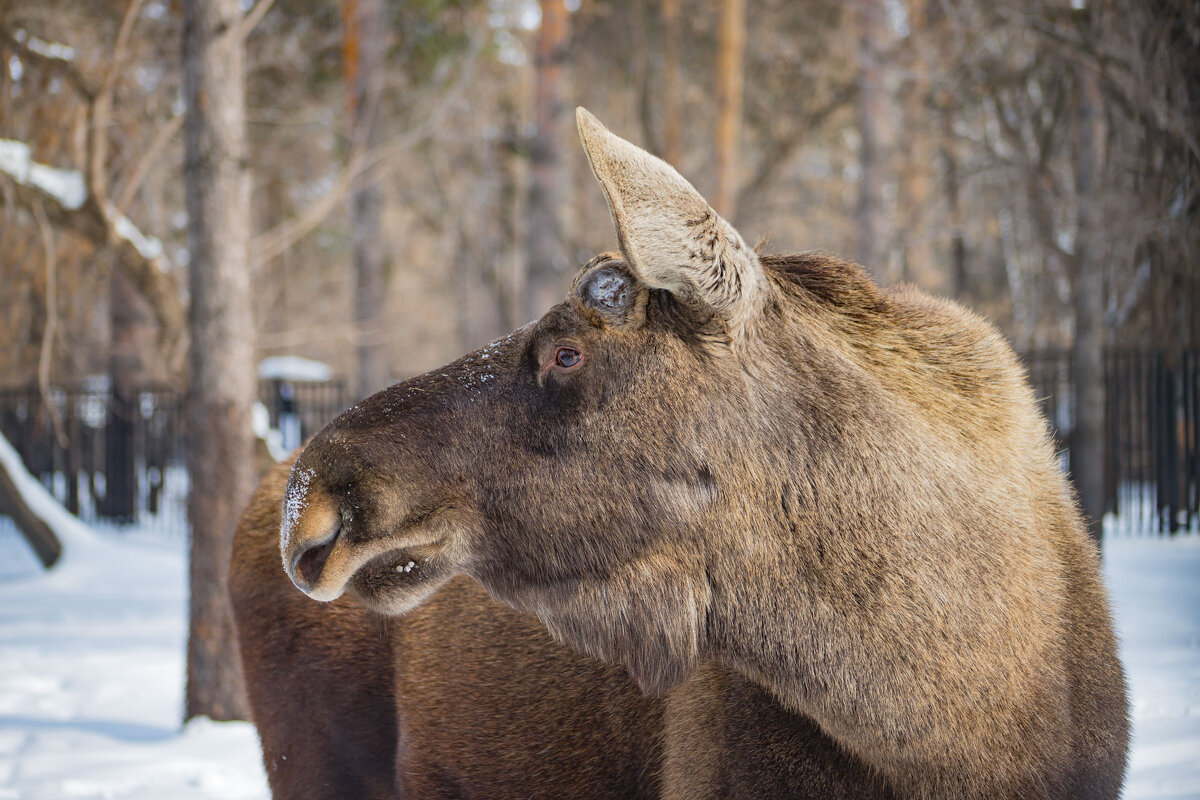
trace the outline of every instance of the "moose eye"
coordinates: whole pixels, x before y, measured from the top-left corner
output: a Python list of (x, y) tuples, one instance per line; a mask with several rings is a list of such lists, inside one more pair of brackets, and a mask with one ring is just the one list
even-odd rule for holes
[(553, 359), (555, 366), (565, 369), (571, 369), (580, 363), (582, 359), (582, 354), (577, 350), (573, 348), (559, 346), (555, 351)]

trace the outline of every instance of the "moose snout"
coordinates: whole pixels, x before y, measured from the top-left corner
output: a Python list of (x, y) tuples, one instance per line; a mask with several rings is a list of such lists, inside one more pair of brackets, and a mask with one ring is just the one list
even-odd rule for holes
[(304, 593), (317, 600), (333, 600), (342, 593), (347, 576), (342, 574), (345, 570), (330, 566), (335, 562), (345, 561), (345, 555), (338, 546), (342, 538), (342, 518), (335, 502), (327, 494), (309, 487), (303, 475), (298, 482), (294, 475), (285, 498), (280, 544), (283, 566), (292, 582)]

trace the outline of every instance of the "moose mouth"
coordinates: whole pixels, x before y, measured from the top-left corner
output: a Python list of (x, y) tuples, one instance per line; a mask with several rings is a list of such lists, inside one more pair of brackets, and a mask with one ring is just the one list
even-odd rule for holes
[(372, 558), (356, 570), (347, 583), (346, 592), (362, 605), (377, 612), (392, 615), (402, 614), (419, 605), (451, 576), (449, 561), (444, 555), (443, 548), (436, 544), (394, 549)]
[(312, 599), (329, 602), (346, 593), (366, 607), (388, 614), (400, 614), (416, 606), (454, 573), (456, 547), (451, 546), (461, 525), (454, 504), (442, 503), (412, 510), (387, 533), (370, 535), (367, 530), (356, 530), (363, 522), (349, 516), (324, 494), (309, 493), (297, 517), (281, 531), (285, 567), (294, 584)]

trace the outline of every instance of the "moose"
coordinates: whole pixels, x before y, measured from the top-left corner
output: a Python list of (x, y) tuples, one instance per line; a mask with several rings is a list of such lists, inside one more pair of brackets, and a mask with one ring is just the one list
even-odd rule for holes
[[(247, 675), (259, 729), (274, 716), (281, 741), (337, 742), (333, 751), (354, 749), (310, 779), (323, 782), (385, 745), (397, 774), (414, 767), (429, 776), (430, 796), (475, 796), (469, 769), (502, 772), (546, 746), (550, 768), (591, 764), (607, 746), (594, 720), (614, 720), (623, 734), (605, 768), (653, 778), (620, 791), (665, 797), (978, 798), (1117, 798), (1123, 782), (1128, 743), (1128, 704), (1098, 560), (1019, 362), (1000, 334), (976, 314), (908, 287), (882, 291), (856, 266), (826, 255), (779, 256), (756, 252), (673, 167), (614, 134), (580, 108), (579, 133), (615, 225), (620, 252), (597, 256), (579, 271), (566, 298), (538, 320), (441, 369), (392, 386), (348, 409), (312, 439), (293, 462), (279, 509), (244, 524), (261, 540), (278, 519), (283, 568), (298, 589), (325, 607), (288, 598), (287, 621), (271, 630), (253, 623), (279, 595), (249, 596), (254, 579), (233, 580), (243, 658), (272, 649)], [(512, 717), (514, 732), (497, 747), (470, 747), (476, 717), (489, 743), (508, 699), (484, 691), (527, 693), (536, 681), (551, 703)], [(495, 631), (490, 655), (462, 645), (464, 626)], [(544, 771), (531, 775), (523, 795), (561, 796)], [(581, 720), (567, 718), (579, 681), (591, 682)], [(430, 729), (448, 685), (460, 693), (445, 715)], [(316, 608), (347, 623), (323, 630)], [(548, 725), (559, 732), (544, 742), (527, 732)], [(531, 676), (515, 665), (551, 663), (555, 666)], [(565, 736), (581, 736), (577, 752), (560, 744)], [(386, 670), (358, 669), (359, 655)], [(489, 682), (492, 657), (504, 685)]]

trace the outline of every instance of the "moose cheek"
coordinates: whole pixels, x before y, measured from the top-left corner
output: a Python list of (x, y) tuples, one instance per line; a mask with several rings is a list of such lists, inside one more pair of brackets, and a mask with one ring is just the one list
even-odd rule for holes
[(373, 559), (357, 571), (348, 584), (348, 593), (363, 606), (383, 615), (401, 615), (417, 607), (454, 574), (452, 567), (436, 550), (418, 547), (390, 552)]

